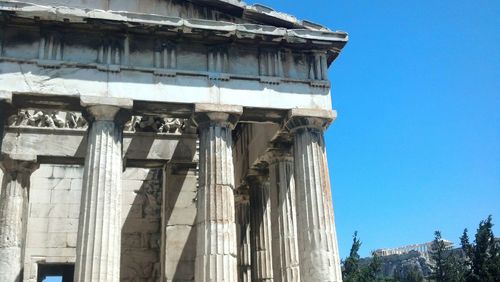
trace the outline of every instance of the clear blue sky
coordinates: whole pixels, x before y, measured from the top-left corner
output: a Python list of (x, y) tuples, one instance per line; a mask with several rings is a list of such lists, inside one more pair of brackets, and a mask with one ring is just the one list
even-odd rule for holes
[(326, 134), (340, 251), (343, 258), (348, 254), (353, 232), (357, 229), (363, 243), (360, 254), (367, 255), (374, 249), (431, 241), (435, 230), (441, 230), (444, 237), (457, 243), (465, 226), (474, 234), (480, 220), (493, 215), (496, 236), (500, 235), (500, 0), (413, 0), (409, 1), (393, 0), (376, 1), (364, 0), (261, 0), (260, 3), (305, 19), (324, 24), (334, 30), (343, 30), (349, 33), (350, 41), (330, 70), (334, 108), (338, 111), (339, 117)]

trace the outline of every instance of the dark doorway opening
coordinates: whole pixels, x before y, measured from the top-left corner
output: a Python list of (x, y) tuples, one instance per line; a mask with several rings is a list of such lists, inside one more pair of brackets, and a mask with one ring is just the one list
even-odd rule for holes
[(74, 270), (74, 264), (38, 264), (37, 282), (73, 282)]

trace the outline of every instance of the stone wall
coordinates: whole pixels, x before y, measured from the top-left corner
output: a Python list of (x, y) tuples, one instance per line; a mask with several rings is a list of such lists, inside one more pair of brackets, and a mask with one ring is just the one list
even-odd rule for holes
[[(38, 263), (74, 263), (81, 192), (83, 167), (79, 166), (41, 165), (39, 169), (33, 173), (31, 180), (30, 201), (24, 276), (25, 281), (36, 281)], [(128, 168), (123, 175), (122, 253), (121, 272), (122, 281), (159, 281), (160, 273), (160, 265), (161, 211), (163, 174), (161, 169), (148, 169)]]
[(160, 275), (160, 250), (161, 199), (162, 183), (162, 169), (148, 169), (128, 168), (123, 175), (123, 211), (122, 218), (123, 222), (122, 233), (121, 266), (121, 281), (159, 281)]
[(31, 178), (31, 185), (29, 197), (29, 215), (26, 239), (24, 281), (37, 281), (37, 263), (74, 263), (76, 254), (76, 242), (78, 223), (83, 168), (79, 166), (67, 166), (41, 165), (39, 169), (34, 172)]
[(166, 169), (165, 185), (167, 193), (164, 198), (164, 219), (163, 226), (164, 230), (163, 247), (166, 251), (163, 260), (163, 266), (165, 269), (166, 281), (194, 281), (196, 249), (196, 228), (195, 224), (196, 216), (197, 176), (196, 169), (183, 167), (175, 165), (169, 165)]

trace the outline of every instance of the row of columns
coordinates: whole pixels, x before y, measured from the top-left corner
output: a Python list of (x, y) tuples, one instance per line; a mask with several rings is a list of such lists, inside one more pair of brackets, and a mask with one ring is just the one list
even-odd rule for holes
[[(293, 134), (293, 151), (280, 149), (271, 150), (269, 162), (269, 177), (259, 174), (249, 175), (250, 198), (235, 204), (235, 190), (232, 145), (232, 131), (242, 112), (242, 106), (195, 105), (194, 121), (198, 128), (200, 142), (199, 171), (199, 186), (197, 200), (197, 250), (195, 266), (195, 281), (302, 281), (331, 281), (341, 281), (341, 275), (323, 133), (329, 119), (324, 117), (309, 117), (291, 112), (285, 127)], [(82, 104), (85, 108), (89, 125), (77, 243), (77, 255), (75, 267), (75, 281), (119, 281), (121, 234), (121, 179), (123, 166), (122, 147), (123, 113), (132, 108), (132, 101), (127, 99), (82, 98)], [(5, 170), (0, 201), (0, 281), (19, 281), (22, 262), (23, 238), (25, 230), (30, 175), (37, 166), (35, 161), (19, 160), (10, 161), (4, 157), (1, 168)]]

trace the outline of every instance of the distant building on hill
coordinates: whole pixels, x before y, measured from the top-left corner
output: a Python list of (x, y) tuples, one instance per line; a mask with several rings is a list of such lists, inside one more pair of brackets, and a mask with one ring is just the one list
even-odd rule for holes
[[(374, 251), (374, 254), (381, 256), (399, 255), (406, 254), (412, 251), (420, 252), (421, 253), (425, 256), (427, 257), (432, 247), (433, 241), (425, 243), (409, 245), (395, 248), (378, 249)], [(443, 239), (444, 242), (447, 249), (452, 249), (453, 247), (453, 242)]]

